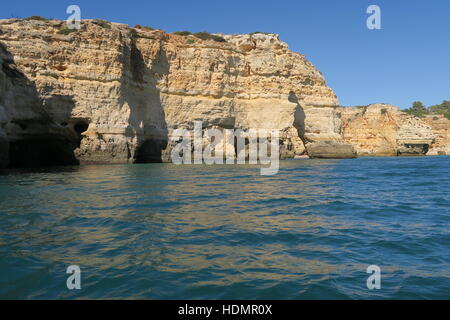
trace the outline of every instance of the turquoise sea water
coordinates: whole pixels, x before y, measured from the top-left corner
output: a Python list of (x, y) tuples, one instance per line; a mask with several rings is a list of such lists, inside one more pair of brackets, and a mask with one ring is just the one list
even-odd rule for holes
[[(47, 299), (125, 298), (170, 299), (450, 299), (450, 157), (424, 158), (366, 158), (347, 160), (315, 160), (283, 161), (278, 176), (260, 176), (258, 166), (177, 166), (170, 164), (88, 166), (9, 172), (0, 175), (0, 299)], [(66, 267), (77, 264), (81, 269), (81, 290), (69, 291), (66, 286)], [(381, 269), (381, 290), (367, 290), (368, 265), (378, 265)]]

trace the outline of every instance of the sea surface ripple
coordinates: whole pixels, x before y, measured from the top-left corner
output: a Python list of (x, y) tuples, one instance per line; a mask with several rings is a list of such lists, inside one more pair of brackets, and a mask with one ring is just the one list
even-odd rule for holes
[[(282, 161), (279, 175), (261, 176), (259, 166), (208, 166), (160, 164), (87, 166), (6, 172), (0, 175), (0, 299), (97, 299), (101, 298), (152, 299), (450, 299), (450, 157), (429, 157), (425, 158), (367, 158), (343, 160), (314, 160)], [(82, 290), (68, 290), (66, 268), (71, 265), (81, 266)], [(366, 282), (369, 275), (366, 271), (371, 264), (381, 267), (381, 290), (368, 290)]]

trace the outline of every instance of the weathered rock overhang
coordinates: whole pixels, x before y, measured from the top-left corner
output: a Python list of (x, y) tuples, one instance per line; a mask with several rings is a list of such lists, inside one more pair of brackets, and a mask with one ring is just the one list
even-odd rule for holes
[(397, 142), (398, 147), (397, 148), (397, 155), (400, 156), (423, 156), (427, 154), (434, 140), (430, 139), (426, 139), (420, 140), (421, 139), (413, 140), (402, 140), (401, 139), (397, 140)]

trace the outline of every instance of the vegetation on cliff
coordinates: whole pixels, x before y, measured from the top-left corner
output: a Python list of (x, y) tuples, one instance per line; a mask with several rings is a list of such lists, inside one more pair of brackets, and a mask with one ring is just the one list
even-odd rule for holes
[(152, 27), (148, 26), (142, 26), (138, 24), (134, 26), (134, 28), (139, 29), (141, 29), (149, 31), (153, 31), (156, 30)]
[(40, 16), (31, 16), (27, 18), (24, 19), (29, 21), (33, 20), (38, 21), (42, 21), (46, 22), (50, 20), (50, 19)]
[(274, 33), (265, 32), (258, 31), (250, 33), (250, 35), (260, 34), (269, 35)]
[(98, 25), (103, 28), (106, 29), (111, 29), (111, 25), (110, 22), (100, 19), (94, 19), (92, 22), (97, 25)]
[(427, 115), (438, 114), (442, 114), (448, 119), (450, 119), (450, 101), (445, 100), (440, 104), (427, 107), (421, 102), (419, 101), (414, 102), (411, 108), (403, 110), (407, 113), (421, 118), (426, 116)]
[(191, 35), (203, 40), (212, 40), (218, 42), (226, 42), (226, 40), (222, 37), (217, 35), (211, 34), (207, 32), (200, 32), (194, 33), (194, 34), (189, 31), (177, 31), (173, 33), (181, 36), (189, 36)]
[(68, 27), (64, 27), (64, 28), (58, 31), (58, 35), (59, 34), (67, 35), (71, 33), (79, 31), (76, 29), (69, 29)]

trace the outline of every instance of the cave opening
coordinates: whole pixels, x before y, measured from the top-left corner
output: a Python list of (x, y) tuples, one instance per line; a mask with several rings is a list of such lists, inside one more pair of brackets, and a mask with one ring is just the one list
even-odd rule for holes
[(76, 134), (78, 137), (77, 147), (80, 147), (82, 139), (84, 138), (83, 133), (84, 133), (88, 130), (89, 126), (89, 121), (85, 119), (72, 119), (70, 122), (73, 130)]
[(162, 150), (166, 147), (166, 143), (158, 139), (147, 139), (137, 149), (135, 158), (134, 163), (162, 163)]
[(74, 129), (77, 134), (80, 135), (88, 130), (89, 124), (87, 121), (79, 121), (74, 124)]
[(420, 144), (405, 143), (404, 145), (399, 147), (397, 154), (399, 156), (416, 156), (425, 155), (428, 153), (430, 145), (429, 144), (425, 144), (419, 143)]
[(10, 142), (9, 154), (10, 162), (10, 167), (17, 168), (45, 167), (50, 166), (75, 165), (79, 164), (78, 160), (74, 156), (72, 143), (64, 139), (60, 139), (52, 137), (41, 137), (43, 138), (25, 139)]

